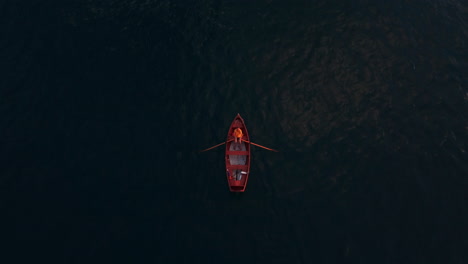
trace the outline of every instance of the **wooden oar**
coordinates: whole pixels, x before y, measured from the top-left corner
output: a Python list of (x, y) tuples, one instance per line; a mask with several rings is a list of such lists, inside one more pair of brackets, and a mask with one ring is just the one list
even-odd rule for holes
[(271, 151), (278, 152), (279, 152), (279, 151), (269, 148), (265, 147), (255, 143), (245, 140), (244, 141), (244, 142), (260, 147)]
[(231, 139), (226, 142), (224, 142), (209, 148), (204, 150), (199, 151), (202, 152), (203, 152), (213, 149), (226, 143), (234, 140), (235, 139)]

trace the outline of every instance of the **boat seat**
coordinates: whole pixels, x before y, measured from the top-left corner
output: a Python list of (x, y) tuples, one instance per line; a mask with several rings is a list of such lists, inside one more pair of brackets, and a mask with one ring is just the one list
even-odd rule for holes
[(249, 155), (249, 152), (247, 151), (227, 151), (226, 154), (229, 155)]
[(246, 171), (248, 170), (248, 166), (246, 165), (227, 165), (227, 169), (228, 168), (233, 170), (238, 169)]
[[(232, 135), (227, 136), (229, 137), (228, 141), (230, 139), (234, 139), (236, 138)], [(247, 139), (246, 135), (243, 135), (242, 138), (243, 141), (247, 140)]]

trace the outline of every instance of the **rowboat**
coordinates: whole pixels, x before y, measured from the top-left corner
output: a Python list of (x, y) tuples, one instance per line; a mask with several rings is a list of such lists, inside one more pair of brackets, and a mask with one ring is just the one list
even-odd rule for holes
[[(247, 129), (245, 123), (240, 114), (237, 114), (230, 126), (227, 134), (225, 155), (226, 173), (229, 188), (231, 192), (244, 192), (247, 184), (250, 171), (250, 165), (251, 149), (248, 143), (250, 141)], [(243, 131), (242, 142), (235, 142), (233, 134), (236, 128), (239, 128)]]
[[(226, 141), (201, 151), (199, 152), (204, 152), (226, 144), (225, 155), (226, 173), (229, 189), (232, 192), (244, 192), (247, 184), (250, 171), (251, 150), (250, 145), (257, 146), (272, 151), (277, 152), (279, 151), (251, 142), (244, 120), (238, 113), (229, 127)], [(238, 128), (242, 129), (242, 136), (240, 142), (234, 137), (234, 130)]]

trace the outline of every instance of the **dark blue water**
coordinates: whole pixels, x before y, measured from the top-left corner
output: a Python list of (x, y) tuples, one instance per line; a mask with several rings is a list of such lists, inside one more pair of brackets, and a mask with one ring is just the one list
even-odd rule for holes
[[(89, 1), (49, 3), (8, 1), (0, 5), (1, 52), (0, 105), (0, 203), (7, 251), (18, 262), (45, 259), (66, 263), (190, 263), (466, 263), (467, 183), (468, 169), (467, 138), (467, 4), (461, 1), (314, 1), (308, 2), (258, 1)], [(279, 154), (253, 147), (251, 174), (246, 192), (239, 195), (229, 193), (225, 177), (223, 147), (201, 154), (197, 151), (224, 141), (230, 123), (238, 112), (245, 119), (252, 141), (279, 150)]]

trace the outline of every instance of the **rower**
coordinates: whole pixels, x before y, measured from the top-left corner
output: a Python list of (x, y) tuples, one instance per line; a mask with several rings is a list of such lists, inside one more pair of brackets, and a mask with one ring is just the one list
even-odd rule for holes
[(233, 133), (234, 139), (235, 137), (235, 142), (237, 143), (238, 141), (236, 140), (239, 140), (239, 143), (242, 143), (242, 139), (243, 133), (241, 129), (240, 128), (236, 128)]

